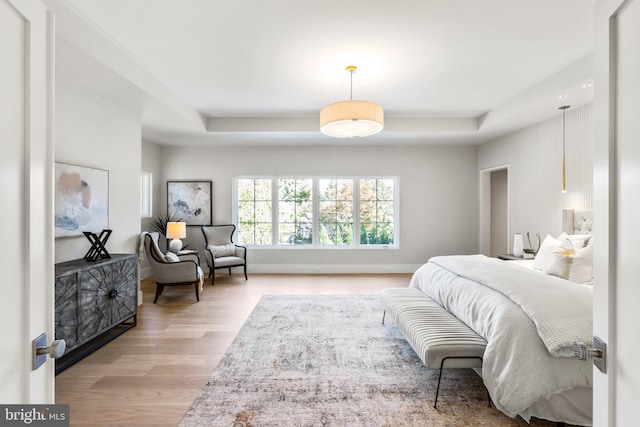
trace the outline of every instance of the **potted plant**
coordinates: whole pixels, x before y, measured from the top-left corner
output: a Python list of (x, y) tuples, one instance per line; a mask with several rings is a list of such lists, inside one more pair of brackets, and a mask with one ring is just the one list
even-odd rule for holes
[(535, 257), (541, 245), (541, 237), (539, 232), (535, 233), (538, 239), (538, 244), (536, 249), (533, 249), (533, 247), (530, 238), (530, 233), (528, 232), (525, 234), (527, 235), (528, 247), (523, 249), (524, 255), (523, 253), (523, 258), (527, 259), (531, 259)]

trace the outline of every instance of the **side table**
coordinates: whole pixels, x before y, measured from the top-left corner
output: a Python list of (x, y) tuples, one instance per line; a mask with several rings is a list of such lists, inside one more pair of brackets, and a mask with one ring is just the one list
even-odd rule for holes
[(502, 260), (523, 260), (524, 258), (522, 257), (518, 257), (512, 254), (500, 254), (496, 257)]
[(191, 255), (195, 255), (197, 258), (197, 264), (200, 265), (200, 258), (199, 251), (195, 250), (184, 249), (177, 252), (176, 255), (181, 258), (184, 256), (188, 259)]

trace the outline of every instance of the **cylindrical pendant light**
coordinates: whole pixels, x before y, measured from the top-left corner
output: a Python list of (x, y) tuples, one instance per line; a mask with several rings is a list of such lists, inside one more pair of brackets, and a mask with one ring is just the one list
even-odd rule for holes
[(562, 110), (563, 117), (562, 126), (562, 147), (563, 151), (562, 158), (562, 193), (566, 193), (567, 187), (566, 159), (566, 110), (571, 107), (569, 105), (559, 106), (559, 109)]
[(329, 136), (341, 138), (349, 138), (369, 136), (380, 132), (384, 126), (384, 115), (383, 108), (379, 105), (369, 101), (353, 100), (353, 73), (358, 69), (353, 64), (345, 68), (350, 74), (350, 100), (333, 103), (323, 108), (320, 113), (320, 128), (321, 132)]

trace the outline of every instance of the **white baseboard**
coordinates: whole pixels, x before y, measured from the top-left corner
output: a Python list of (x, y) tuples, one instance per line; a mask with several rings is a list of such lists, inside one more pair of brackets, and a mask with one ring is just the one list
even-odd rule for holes
[(299, 274), (373, 274), (396, 273), (413, 273), (419, 268), (421, 264), (383, 264), (379, 265), (365, 264), (289, 264), (250, 264), (247, 268), (247, 272), (260, 273)]
[(153, 274), (151, 268), (152, 267), (144, 267), (146, 268), (141, 268), (139, 271), (140, 276), (140, 280), (148, 278), (153, 276)]
[[(153, 276), (151, 268), (148, 265), (147, 267), (139, 269), (139, 280), (142, 280)], [(140, 288), (140, 284), (138, 284), (138, 305), (141, 305), (143, 301), (143, 292)]]
[[(381, 264), (379, 265), (367, 264), (266, 264), (249, 264), (247, 267), (247, 273), (284, 274), (386, 274), (394, 274), (413, 273), (423, 264)], [(140, 280), (153, 276), (151, 269), (148, 267), (140, 270)], [(206, 265), (202, 265), (206, 277), (208, 277), (208, 269)], [(236, 267), (231, 270), (236, 273), (241, 271), (241, 268)], [(140, 295), (139, 301), (142, 300)]]

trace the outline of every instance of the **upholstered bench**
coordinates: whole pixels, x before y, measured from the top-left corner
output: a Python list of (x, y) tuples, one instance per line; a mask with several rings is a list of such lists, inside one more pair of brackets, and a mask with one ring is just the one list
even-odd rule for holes
[(438, 383), (434, 403), (436, 408), (443, 368), (477, 368), (482, 366), (482, 359), (487, 344), (485, 340), (428, 296), (417, 288), (385, 288), (380, 293), (380, 300), (384, 309), (382, 324), (384, 324), (386, 313), (390, 313), (397, 327), (402, 333), (427, 368), (439, 368)]

